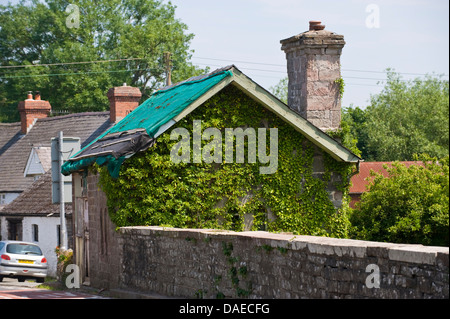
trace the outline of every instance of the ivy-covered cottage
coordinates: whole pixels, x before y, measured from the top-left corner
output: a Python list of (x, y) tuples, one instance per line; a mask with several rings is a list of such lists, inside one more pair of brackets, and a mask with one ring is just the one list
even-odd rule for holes
[[(320, 236), (342, 237), (346, 235), (348, 224), (346, 212), (349, 182), (361, 159), (331, 136), (339, 136), (340, 114), (340, 54), (345, 43), (342, 36), (325, 30), (320, 23), (312, 22), (308, 31), (280, 42), (287, 57), (289, 81), (289, 103), (285, 104), (244, 74), (234, 65), (166, 87), (156, 92), (146, 101), (64, 164), (63, 174), (73, 174), (75, 254), (76, 262), (81, 268), (82, 281), (90, 279), (92, 286), (111, 288), (117, 286), (120, 271), (119, 244), (116, 226), (151, 225), (185, 228), (213, 228), (233, 230), (261, 230)], [(126, 93), (118, 97), (114, 94), (124, 88), (112, 88), (108, 94), (111, 100), (117, 99), (126, 106), (128, 97)]]

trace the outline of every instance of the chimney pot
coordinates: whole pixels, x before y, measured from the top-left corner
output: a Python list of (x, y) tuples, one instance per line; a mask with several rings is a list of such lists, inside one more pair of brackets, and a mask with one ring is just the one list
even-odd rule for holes
[(35, 100), (41, 100), (41, 96), (39, 91), (36, 91), (35, 94)]
[(315, 20), (313, 20), (309, 22), (310, 25), (309, 30), (311, 31), (315, 31), (324, 30), (325, 27), (326, 26), (321, 24), (321, 21)]
[(32, 91), (28, 91), (27, 94), (27, 100), (33, 100), (33, 98)]

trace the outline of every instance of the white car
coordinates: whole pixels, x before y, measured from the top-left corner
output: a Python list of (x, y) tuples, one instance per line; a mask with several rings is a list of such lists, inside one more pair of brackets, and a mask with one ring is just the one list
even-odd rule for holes
[(17, 278), (19, 282), (23, 282), (27, 279), (34, 279), (38, 282), (44, 282), (45, 278), (47, 275), (47, 260), (38, 245), (31, 243), (19, 241), (0, 241), (0, 283), (4, 277), (8, 277)]

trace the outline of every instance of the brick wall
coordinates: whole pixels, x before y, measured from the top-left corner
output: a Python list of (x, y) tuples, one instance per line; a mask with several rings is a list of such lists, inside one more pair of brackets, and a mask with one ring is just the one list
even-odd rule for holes
[(88, 179), (88, 194), (89, 216), (89, 276), (90, 282), (93, 287), (106, 288), (113, 288), (118, 286), (118, 283), (120, 262), (118, 258), (119, 252), (118, 238), (115, 232), (115, 226), (110, 219), (107, 211), (106, 200), (106, 196), (103, 191), (99, 188), (98, 181), (99, 175), (89, 174)]
[[(196, 230), (164, 229), (160, 227), (128, 227), (120, 229), (119, 241), (122, 270), (119, 275), (119, 289), (171, 296), (193, 298), (215, 298), (220, 297), (247, 298), (449, 298), (449, 249), (441, 247), (426, 247), (418, 245), (405, 245), (305, 236), (274, 234), (263, 232), (247, 232), (243, 233)], [(379, 269), (379, 288), (376, 288), (376, 276), (375, 268)]]

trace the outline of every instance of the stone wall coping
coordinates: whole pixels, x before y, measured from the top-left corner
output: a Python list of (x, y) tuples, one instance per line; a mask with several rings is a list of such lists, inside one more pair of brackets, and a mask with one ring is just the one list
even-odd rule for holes
[(186, 229), (170, 228), (155, 226), (132, 226), (130, 227), (121, 227), (119, 230), (120, 234), (129, 235), (140, 235), (147, 236), (159, 234), (167, 237), (194, 238), (219, 237), (224, 240), (231, 238), (249, 238), (254, 239), (257, 244), (264, 245), (268, 245), (274, 248), (285, 248), (293, 250), (308, 250), (310, 253), (319, 254), (343, 256), (363, 258), (371, 256), (384, 258), (395, 261), (434, 265), (438, 255), (442, 258), (447, 260), (448, 265), (449, 251), (449, 247), (428, 246), (407, 244), (401, 244), (345, 239), (300, 235), (295, 235), (287, 233), (271, 233), (263, 231), (255, 231), (239, 232), (210, 229)]

